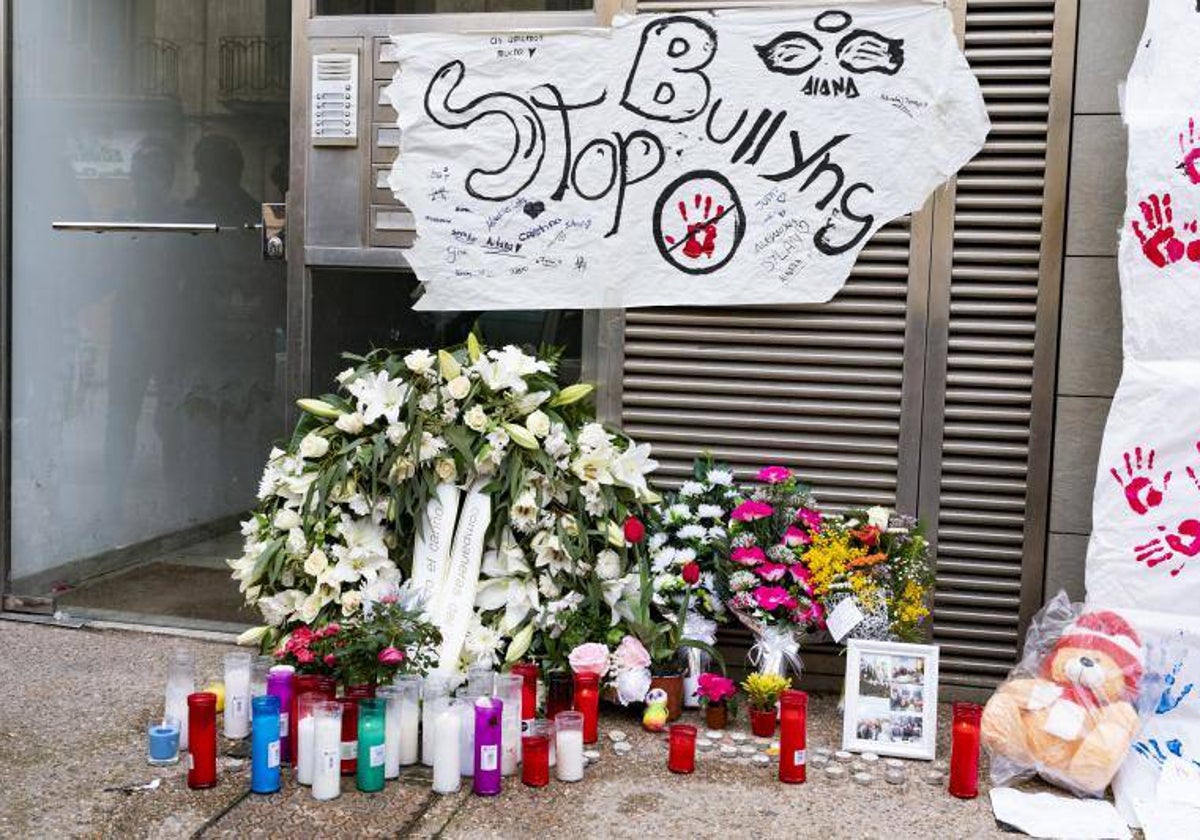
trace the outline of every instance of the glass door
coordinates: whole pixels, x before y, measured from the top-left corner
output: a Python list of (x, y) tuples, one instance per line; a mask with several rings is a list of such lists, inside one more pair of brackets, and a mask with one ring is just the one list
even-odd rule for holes
[[(12, 0), (12, 171), (11, 590), (15, 595), (51, 599), (58, 611), (225, 628), (250, 621), (223, 560), (239, 554), (238, 522), (254, 504), (259, 473), (268, 450), (284, 433), (285, 263), (263, 261), (258, 229), (262, 202), (281, 202), (287, 189), (290, 10), (289, 0)], [(72, 221), (103, 233), (66, 229)]]

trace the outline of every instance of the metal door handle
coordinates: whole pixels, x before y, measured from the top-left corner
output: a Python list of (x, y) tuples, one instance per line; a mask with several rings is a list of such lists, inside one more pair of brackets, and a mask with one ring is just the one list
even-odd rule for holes
[(131, 222), (109, 222), (89, 221), (85, 222), (69, 221), (53, 221), (52, 226), (54, 230), (93, 232), (97, 233), (118, 232), (188, 233), (186, 234), (218, 233), (224, 230), (239, 230), (242, 228), (228, 226), (222, 227), (216, 223)]

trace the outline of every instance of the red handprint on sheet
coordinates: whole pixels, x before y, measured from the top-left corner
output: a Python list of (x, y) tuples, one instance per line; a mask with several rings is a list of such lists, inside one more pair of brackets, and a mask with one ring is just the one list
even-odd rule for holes
[[(1171, 195), (1167, 193), (1160, 196), (1153, 193), (1148, 200), (1138, 202), (1143, 217), (1144, 227), (1135, 219), (1132, 223), (1132, 228), (1140, 243), (1144, 254), (1156, 267), (1162, 268), (1177, 262), (1186, 255), (1192, 260), (1200, 260), (1200, 245), (1194, 241), (1188, 246), (1176, 235)], [(1190, 231), (1195, 231), (1195, 222), (1188, 222), (1183, 226)]]
[[(694, 199), (694, 208), (700, 212), (700, 221), (692, 221), (685, 201), (678, 201), (678, 208), (687, 231), (682, 250), (684, 256), (693, 259), (703, 256), (711, 258), (714, 251), (717, 234), (717, 222), (724, 214), (726, 208), (722, 205), (718, 205), (714, 214), (712, 197), (695, 194)], [(667, 234), (664, 238), (668, 244), (675, 244), (675, 238)]]
[[(1185, 519), (1176, 526), (1175, 530), (1164, 537), (1156, 537), (1145, 543), (1134, 547), (1135, 557), (1138, 562), (1144, 562), (1148, 568), (1153, 568), (1163, 563), (1177, 560), (1178, 562), (1170, 572), (1171, 577), (1177, 576), (1182, 571), (1188, 559), (1200, 555), (1200, 520), (1192, 519)], [(1166, 526), (1159, 526), (1158, 531), (1167, 532)]]
[(1128, 451), (1124, 455), (1125, 475), (1124, 479), (1116, 467), (1111, 468), (1110, 472), (1114, 479), (1123, 489), (1127, 504), (1135, 514), (1144, 515), (1152, 508), (1162, 504), (1163, 496), (1172, 474), (1169, 470), (1161, 477), (1161, 489), (1155, 486), (1154, 470), (1155, 450), (1149, 449), (1144, 459), (1142, 447), (1136, 446), (1132, 455)]
[(1179, 135), (1179, 144), (1183, 157), (1178, 167), (1183, 171), (1192, 184), (1200, 184), (1200, 143), (1200, 136), (1197, 132), (1194, 118), (1189, 118), (1188, 129), (1186, 137), (1182, 131)]
[[(1186, 473), (1195, 485), (1198, 490), (1200, 490), (1200, 471), (1190, 465), (1186, 467)], [(1195, 444), (1196, 449), (1200, 454), (1200, 441)]]

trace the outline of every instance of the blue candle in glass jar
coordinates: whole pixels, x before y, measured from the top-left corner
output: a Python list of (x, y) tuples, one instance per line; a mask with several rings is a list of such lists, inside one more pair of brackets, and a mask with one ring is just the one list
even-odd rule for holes
[(151, 765), (170, 765), (179, 762), (179, 756), (180, 725), (174, 718), (164, 718), (163, 720), (151, 723), (148, 729), (148, 760)]
[(251, 790), (255, 793), (267, 794), (279, 791), (281, 786), (280, 698), (271, 694), (253, 698), (251, 702), (252, 711), (251, 752)]

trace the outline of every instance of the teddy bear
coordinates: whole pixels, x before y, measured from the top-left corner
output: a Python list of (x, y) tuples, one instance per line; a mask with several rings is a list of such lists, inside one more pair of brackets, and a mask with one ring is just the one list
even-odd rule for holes
[(980, 737), (992, 756), (994, 769), (1003, 759), (1019, 768), (1038, 772), (1045, 779), (1082, 794), (1101, 795), (1124, 760), (1141, 724), (1135, 706), (1144, 665), (1140, 636), (1120, 615), (1110, 611), (1085, 612), (1066, 628), (1044, 661), (1038, 677), (1011, 679), (1000, 686), (984, 708)]

